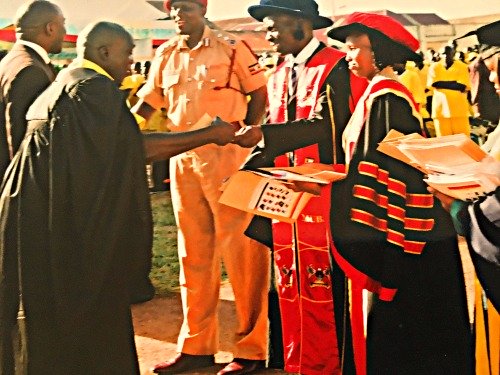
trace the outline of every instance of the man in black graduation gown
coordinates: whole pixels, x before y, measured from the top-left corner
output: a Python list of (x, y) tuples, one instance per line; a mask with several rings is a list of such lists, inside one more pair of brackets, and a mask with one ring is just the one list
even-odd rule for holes
[(80, 35), (77, 46), (78, 58), (74, 65), (60, 74), (57, 79), (34, 103), (27, 114), (28, 126), (27, 134), (6, 173), (0, 201), (0, 373), (6, 375), (21, 372), (31, 374), (135, 374), (139, 372), (129, 305), (128, 276), (134, 272), (133, 253), (151, 245), (152, 221), (145, 174), (145, 156), (150, 160), (165, 158), (207, 143), (225, 144), (233, 139), (234, 131), (230, 125), (217, 123), (212, 126), (187, 134), (153, 134), (145, 139), (145, 153), (140, 131), (118, 87), (132, 63), (133, 39), (120, 25), (106, 22), (89, 25)]
[[(313, 30), (329, 27), (333, 21), (319, 15), (317, 2), (310, 0), (261, 0), (259, 5), (253, 5), (248, 10), (251, 16), (264, 23), (267, 33), (266, 37), (277, 52), (284, 56), (284, 60), (273, 73), (268, 83), (269, 111), (269, 122), (261, 127), (255, 127), (239, 134), (236, 139), (242, 145), (251, 140), (262, 140), (255, 149), (243, 168), (250, 169), (274, 166), (276, 157), (283, 159), (286, 153), (290, 166), (311, 162), (340, 165), (344, 164), (344, 152), (341, 146), (342, 133), (359, 98), (367, 85), (367, 81), (350, 73), (343, 53), (327, 46), (314, 37)], [(286, 329), (293, 330), (302, 324), (292, 318), (288, 321), (286, 312), (277, 303), (276, 291), (271, 289), (269, 301), (270, 329), (270, 352), (269, 367), (285, 367), (286, 371), (309, 373), (309, 367), (319, 366), (317, 371), (330, 371), (336, 359), (325, 351), (315, 356), (306, 354), (318, 349), (309, 347), (305, 339), (290, 339), (286, 337)], [(331, 259), (329, 265), (332, 277), (333, 313), (324, 308), (318, 309), (315, 324), (307, 324), (308, 336), (316, 335), (318, 329), (329, 335), (336, 334), (339, 355), (345, 359), (343, 363), (344, 368), (352, 368), (351, 359), (350, 337), (343, 318), (345, 281), (343, 273)], [(255, 216), (246, 232), (248, 236), (258, 240), (273, 248), (273, 231), (270, 219), (259, 216)], [(328, 330), (322, 322), (331, 320), (330, 315), (334, 315), (335, 332)], [(302, 252), (298, 240), (300, 236), (296, 225), (295, 229), (296, 237), (295, 254)], [(300, 154), (307, 147), (318, 149), (305, 158)], [(306, 269), (296, 265), (298, 275), (307, 273)], [(321, 229), (313, 229), (318, 238), (325, 236)], [(300, 350), (300, 359), (291, 359)], [(315, 360), (305, 361), (308, 356)], [(306, 262), (296, 261), (304, 266)], [(322, 67), (319, 71), (313, 72), (318, 67)], [(330, 58), (322, 58), (328, 53)]]

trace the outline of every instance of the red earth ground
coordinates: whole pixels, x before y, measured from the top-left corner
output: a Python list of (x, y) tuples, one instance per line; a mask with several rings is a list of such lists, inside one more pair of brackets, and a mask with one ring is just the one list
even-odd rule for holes
[[(156, 363), (173, 358), (176, 354), (176, 341), (182, 321), (182, 308), (179, 294), (174, 294), (169, 297), (157, 297), (148, 302), (132, 306), (136, 342), (140, 365), (141, 375), (152, 374), (151, 369)], [(236, 327), (236, 316), (232, 291), (229, 283), (223, 283), (221, 287), (219, 310), (219, 321), (223, 323), (220, 328), (220, 350), (216, 355), (217, 366), (204, 369), (192, 374), (215, 374), (233, 359), (231, 354), (233, 333)], [(269, 369), (258, 372), (258, 374), (286, 374), (282, 371)]]
[[(140, 365), (141, 375), (152, 374), (151, 369), (154, 364), (172, 358), (176, 355), (176, 340), (182, 321), (182, 310), (179, 293), (168, 297), (158, 297), (148, 302), (132, 306), (136, 341)], [(221, 288), (219, 308), (219, 321), (223, 323), (220, 328), (220, 350), (216, 355), (217, 366), (204, 369), (192, 374), (215, 374), (226, 364), (232, 360), (231, 350), (232, 346), (232, 335), (236, 326), (234, 299), (230, 284), (224, 283)], [(472, 315), (473, 307), (473, 288), (474, 270), (464, 241), (460, 240), (460, 248), (463, 262), (469, 302), (469, 311)], [(258, 372), (260, 374), (286, 374), (282, 371), (269, 369)]]

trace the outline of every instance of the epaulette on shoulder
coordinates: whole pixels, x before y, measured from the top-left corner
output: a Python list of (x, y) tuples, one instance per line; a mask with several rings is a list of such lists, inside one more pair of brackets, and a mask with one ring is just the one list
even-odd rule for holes
[(214, 32), (217, 37), (217, 39), (221, 41), (221, 43), (222, 43), (229, 46), (234, 49), (236, 46), (240, 41), (237, 37), (232, 34), (222, 30), (215, 30)]
[(157, 48), (156, 55), (159, 56), (163, 55), (166, 53), (167, 53), (173, 49), (178, 45), (179, 40), (177, 37), (173, 37), (175, 38), (172, 38), (162, 44)]

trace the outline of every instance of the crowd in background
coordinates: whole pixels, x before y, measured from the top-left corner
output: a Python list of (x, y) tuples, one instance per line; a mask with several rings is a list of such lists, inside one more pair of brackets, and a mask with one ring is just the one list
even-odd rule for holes
[[(3, 179), (0, 206), (0, 374), (10, 375), (21, 369), (36, 375), (48, 366), (54, 374), (139, 373), (128, 305), (152, 300), (155, 292), (148, 275), (151, 265), (151, 214), (147, 192), (170, 189), (177, 226), (181, 292), (184, 319), (178, 338), (178, 356), (157, 364), (151, 371), (162, 374), (187, 373), (215, 365), (219, 327), (217, 312), (221, 261), (225, 264), (234, 292), (238, 323), (233, 360), (219, 369), (218, 375), (256, 373), (267, 367), (308, 375), (337, 374), (455, 374), (500, 375), (499, 263), (500, 187), (478, 200), (463, 202), (428, 188), (421, 172), (378, 152), (377, 146), (391, 130), (433, 138), (465, 133), (490, 154), (484, 159), (499, 164), (500, 85), (498, 81), (499, 20), (475, 31), (480, 45), (459, 50), (455, 39), (437, 50), (419, 51), (419, 41), (398, 22), (384, 15), (356, 12), (334, 25), (331, 19), (320, 15), (315, 0), (262, 0), (247, 11), (263, 24), (273, 49), (256, 57), (246, 43), (206, 24), (207, 0), (167, 0), (163, 4), (176, 24), (177, 36), (159, 47), (151, 61), (132, 61), (133, 39), (123, 27), (106, 21), (88, 25), (78, 38), (76, 60), (54, 68), (48, 54), (60, 52), (65, 29), (62, 10), (47, 0), (27, 2), (15, 22), (20, 39), (9, 53), (0, 54), (0, 133)], [(327, 186), (295, 184), (294, 189), (313, 194), (296, 222), (289, 223), (250, 214), (219, 203), (221, 183), (240, 169), (251, 170), (264, 167), (297, 167), (309, 163), (326, 165), (346, 178)], [(474, 326), (470, 326), (457, 235), (465, 236), (478, 274)], [(316, 39), (312, 31), (325, 28), (330, 38), (345, 44), (342, 52)]]
[[(436, 133), (432, 116), (432, 99), (434, 90), (431, 82), (428, 81), (429, 70), (431, 66), (445, 59), (445, 47), (450, 47), (452, 52), (454, 61), (458, 61), (467, 66), (469, 78), (464, 76), (463, 80), (469, 84), (466, 94), (468, 104), (464, 107), (467, 111), (471, 137), (476, 143), (483, 144), (488, 134), (495, 129), (500, 117), (500, 109), (499, 98), (496, 93), (494, 84), (489, 79), (490, 74), (479, 52), (480, 48), (479, 44), (465, 48), (458, 49), (456, 41), (452, 41), (445, 44), (437, 51), (431, 48), (419, 52), (422, 57), (422, 61), (418, 62), (409, 61), (405, 64), (398, 64), (395, 68), (400, 80), (410, 91), (415, 99), (420, 105), (419, 109), (425, 125), (427, 136), (435, 137)], [(264, 52), (259, 55), (259, 62), (266, 70), (270, 75), (280, 61), (279, 56), (272, 52)]]
[[(445, 49), (449, 48), (454, 62), (459, 62), (467, 66), (469, 76), (466, 94), (468, 122), (472, 139), (479, 144), (483, 144), (489, 133), (494, 130), (500, 117), (500, 110), (499, 99), (494, 88), (494, 84), (489, 80), (489, 73), (480, 54), (480, 44), (458, 49), (456, 40), (452, 40), (437, 50), (432, 48), (419, 52), (422, 57), (422, 61), (417, 63), (409, 61), (405, 64), (400, 64), (395, 68), (400, 80), (410, 91), (420, 106), (420, 112), (424, 121), (427, 135), (433, 137), (437, 136), (432, 116), (432, 102), (433, 92), (432, 83), (428, 81), (429, 70), (432, 65), (445, 59)], [(149, 60), (135, 62), (131, 67), (131, 75), (125, 78), (121, 88), (129, 93), (129, 101), (132, 106), (136, 103), (137, 99), (136, 93), (147, 79), (151, 64)], [(271, 50), (257, 55), (259, 63), (269, 76), (277, 66), (283, 58)], [(163, 123), (164, 117), (160, 113), (152, 120), (140, 124), (143, 131), (164, 131), (168, 130)], [(169, 175), (164, 167), (155, 181), (151, 181), (151, 187), (155, 190), (164, 189), (168, 186), (161, 185), (159, 179)], [(54, 66), (59, 70), (68, 66), (68, 61)], [(0, 60), (7, 54), (8, 50), (1, 50), (0, 55)], [(161, 169), (161, 164), (156, 167)]]

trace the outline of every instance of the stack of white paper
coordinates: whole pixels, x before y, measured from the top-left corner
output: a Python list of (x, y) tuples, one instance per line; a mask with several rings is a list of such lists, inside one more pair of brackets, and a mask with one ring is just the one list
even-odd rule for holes
[(420, 136), (410, 135), (404, 135), (392, 130), (380, 145), (378, 150), (392, 157), (402, 161), (422, 171), (427, 175), (424, 180), (432, 187), (443, 193), (462, 200), (474, 199), (486, 193), (494, 190), (499, 185), (500, 177), (497, 173), (486, 172), (483, 166), (487, 154), (465, 134), (459, 134), (434, 138), (424, 138)]

